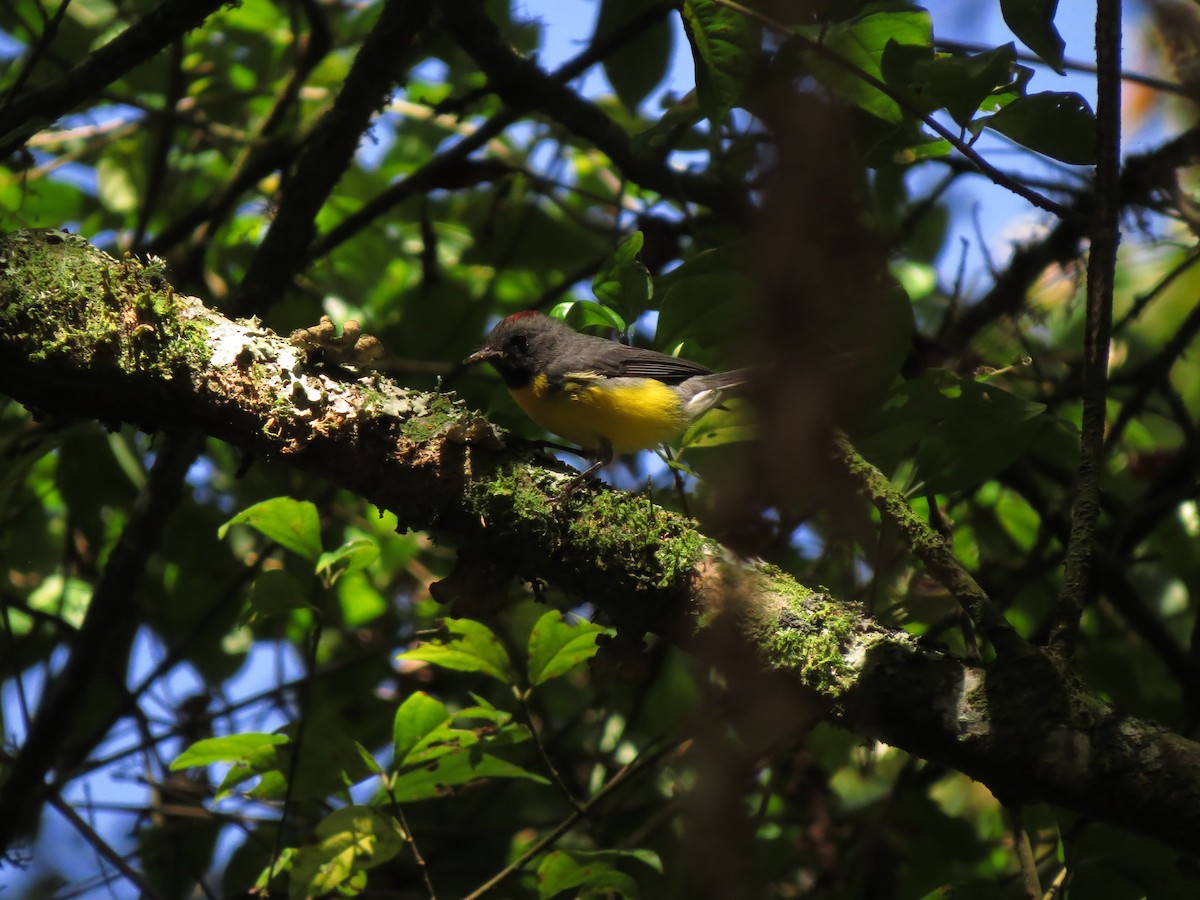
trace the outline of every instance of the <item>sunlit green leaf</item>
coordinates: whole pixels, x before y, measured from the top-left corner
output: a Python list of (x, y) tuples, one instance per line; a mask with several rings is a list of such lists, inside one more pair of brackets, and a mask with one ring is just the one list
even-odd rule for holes
[(612, 309), (599, 303), (584, 301), (562, 301), (546, 313), (551, 317), (566, 321), (579, 331), (597, 326), (603, 329), (624, 333), (628, 326), (622, 317)]
[(527, 672), (530, 686), (535, 686), (562, 675), (593, 656), (597, 652), (596, 638), (605, 632), (604, 628), (582, 620), (572, 624), (563, 621), (562, 614), (556, 610), (550, 610), (542, 616), (534, 626), (529, 638)]
[(244, 762), (256, 765), (268, 758), (274, 758), (275, 748), (288, 743), (287, 734), (267, 734), (260, 732), (247, 732), (243, 734), (229, 734), (225, 737), (198, 740), (178, 756), (169, 764), (172, 772), (199, 766), (209, 766), (216, 762)]
[(334, 583), (343, 575), (362, 570), (379, 558), (379, 547), (375, 542), (362, 538), (358, 538), (347, 542), (336, 549), (322, 553), (317, 562), (316, 571), (328, 585)]
[(394, 760), (397, 765), (404, 763), (412, 751), (433, 731), (451, 720), (451, 715), (445, 705), (425, 692), (418, 691), (409, 696), (397, 711), (394, 721), (393, 732)]
[(432, 763), (420, 765), (397, 776), (389, 795), (399, 802), (407, 802), (437, 798), (451, 793), (453, 789), (487, 778), (501, 778), (526, 780), (541, 784), (550, 784), (546, 778), (488, 753), (469, 749), (453, 751), (438, 757)]
[(399, 659), (420, 660), (459, 671), (482, 673), (508, 684), (515, 684), (516, 676), (506, 649), (496, 635), (486, 625), (470, 619), (443, 618), (442, 626), (448, 633), (448, 639), (422, 644), (400, 655)]
[(218, 535), (223, 539), (232, 525), (244, 524), (254, 528), (273, 541), (315, 563), (321, 557), (321, 548), (319, 516), (315, 505), (307, 501), (299, 501), (286, 497), (278, 497), (255, 504), (235, 515), (219, 528)]
[(300, 848), (294, 855), (289, 886), (289, 897), (300, 899), (324, 894), (340, 887), (357, 873), (385, 864), (396, 857), (406, 846), (407, 838), (398, 822), (381, 810), (367, 806), (354, 805), (335, 810), (316, 827), (315, 835), (321, 840), (314, 846)]

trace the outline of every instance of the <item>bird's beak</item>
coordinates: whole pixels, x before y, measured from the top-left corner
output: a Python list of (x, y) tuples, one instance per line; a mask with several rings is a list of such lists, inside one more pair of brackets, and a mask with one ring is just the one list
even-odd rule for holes
[(474, 364), (491, 360), (502, 355), (502, 351), (495, 348), (485, 346), (476, 350), (463, 360), (464, 365)]

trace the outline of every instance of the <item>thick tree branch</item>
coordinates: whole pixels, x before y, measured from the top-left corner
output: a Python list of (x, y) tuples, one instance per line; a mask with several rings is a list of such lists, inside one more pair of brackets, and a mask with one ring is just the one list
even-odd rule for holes
[(315, 236), (315, 217), (346, 169), (372, 116), (380, 109), (405, 68), (432, 14), (433, 0), (388, 0), (371, 32), (366, 36), (332, 108), (324, 115), (306, 141), (285, 186), (275, 219), (257, 251), (239, 291), (237, 307), (243, 310), (260, 310), (267, 299), (278, 295), (307, 260), (302, 252)]
[(407, 391), (375, 374), (323, 367), (256, 323), (228, 321), (131, 262), (115, 262), (76, 237), (58, 232), (21, 232), (0, 245), (0, 389), (34, 409), (156, 428), (185, 426), (225, 439), (247, 451), (312, 472), (397, 514), (401, 522), (470, 549), (474, 565), (488, 574), (473, 583), (497, 585), (508, 575), (544, 579), (571, 594), (585, 594), (623, 629), (650, 629), (688, 646), (725, 628), (740, 634), (763, 667), (797, 679), (826, 717), (852, 730), (956, 768), (986, 783), (1006, 804), (1042, 800), (1143, 831), (1190, 852), (1200, 853), (1200, 745), (1116, 711), (1089, 691), (1064, 667), (1040, 652), (1002, 657), (987, 667), (971, 665), (874, 621), (859, 607), (809, 590), (770, 567), (727, 562), (688, 520), (604, 486), (584, 485), (564, 503), (553, 502), (568, 474), (518, 448), (504, 448), (504, 435), (445, 395)]
[(943, 536), (917, 515), (892, 487), (885, 476), (864, 460), (851, 444), (844, 432), (838, 432), (833, 439), (833, 452), (840, 469), (848, 473), (857, 490), (877, 508), (883, 516), (899, 530), (914, 553), (934, 576), (954, 595), (976, 627), (980, 629), (1000, 654), (1022, 656), (1029, 653), (1030, 649), (979, 584), (954, 555)]

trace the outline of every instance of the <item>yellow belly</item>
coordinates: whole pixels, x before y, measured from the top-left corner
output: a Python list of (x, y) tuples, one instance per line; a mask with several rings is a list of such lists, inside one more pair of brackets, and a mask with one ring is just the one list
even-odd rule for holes
[(509, 391), (523, 411), (541, 427), (589, 450), (600, 450), (606, 442), (618, 454), (652, 448), (670, 439), (688, 423), (682, 402), (670, 386), (651, 379), (602, 379), (574, 381), (567, 388), (552, 388), (540, 374), (529, 387)]

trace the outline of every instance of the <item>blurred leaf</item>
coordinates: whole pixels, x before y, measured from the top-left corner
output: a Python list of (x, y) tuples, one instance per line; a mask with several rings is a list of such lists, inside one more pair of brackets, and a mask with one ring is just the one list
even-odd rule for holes
[(1092, 165), (1095, 161), (1096, 137), (1096, 120), (1091, 107), (1083, 97), (1074, 93), (1044, 92), (1017, 98), (991, 116), (975, 120), (972, 124), (973, 131), (985, 126), (999, 132), (1025, 147), (1072, 165)]
[(1031, 50), (1039, 56), (1059, 74), (1064, 74), (1063, 55), (1065, 44), (1054, 23), (1058, 0), (1001, 0), (1000, 6), (1003, 17), (1010, 30)]
[[(754, 297), (755, 283), (740, 271), (720, 268), (729, 260), (713, 258), (702, 254), (671, 274), (662, 296), (655, 340), (666, 352), (672, 352), (685, 341), (694, 342), (707, 349), (728, 349), (731, 336), (737, 335), (744, 324), (747, 298)], [(699, 357), (689, 348), (687, 357), (720, 368), (715, 358)]]
[[(51, 574), (27, 597), (27, 603), (30, 608), (60, 619), (72, 628), (77, 629), (81, 626), (92, 598), (92, 585), (80, 579), (64, 578), (57, 574)], [(29, 620), (23, 616), (27, 630)]]
[(96, 167), (97, 186), (100, 199), (109, 210), (121, 213), (131, 212), (138, 207), (139, 192), (132, 179), (129, 169), (106, 157), (98, 161)]
[(349, 806), (337, 810), (326, 817), (315, 829), (315, 836), (321, 840), (315, 846), (299, 848), (293, 857), (288, 896), (296, 900), (322, 895), (341, 887), (356, 874), (388, 862), (396, 857), (407, 845), (407, 837), (397, 821), (380, 810), (367, 806)]
[(717, 408), (707, 413), (688, 428), (680, 439), (680, 447), (685, 450), (719, 446), (756, 440), (760, 435), (753, 423), (747, 420), (745, 409), (727, 410)]
[(494, 633), (486, 625), (470, 619), (443, 618), (441, 626), (449, 632), (449, 640), (422, 644), (399, 655), (398, 659), (426, 661), (452, 670), (482, 673), (508, 684), (515, 684), (516, 676), (506, 649)]
[(535, 625), (529, 636), (527, 669), (529, 684), (534, 687), (562, 675), (593, 656), (597, 650), (596, 639), (601, 634), (606, 633), (606, 629), (582, 620), (572, 624), (565, 623), (559, 610), (551, 610), (544, 614)]
[(242, 511), (219, 527), (218, 536), (223, 539), (232, 525), (243, 524), (250, 526), (282, 546), (315, 563), (321, 558), (321, 549), (319, 516), (315, 505), (307, 501), (299, 501), (286, 497), (277, 497), (256, 504)]
[(271, 569), (258, 574), (254, 581), (250, 595), (250, 616), (246, 621), (252, 621), (257, 618), (286, 615), (297, 609), (316, 609), (307, 597), (308, 591), (293, 574), (284, 569)]
[[(674, 35), (666, 16), (662, 16), (659, 20), (603, 59), (604, 73), (621, 101), (631, 112), (662, 82), (669, 68), (673, 51)], [(654, 4), (648, 0), (602, 0), (593, 38), (605, 37), (636, 18)]]

